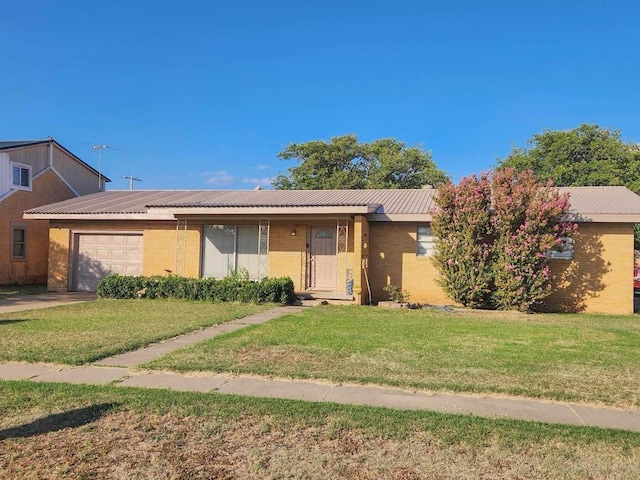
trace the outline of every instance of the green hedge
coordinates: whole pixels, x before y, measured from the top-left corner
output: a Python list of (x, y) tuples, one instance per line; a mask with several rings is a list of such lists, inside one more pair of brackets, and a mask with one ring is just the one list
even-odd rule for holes
[(266, 278), (260, 281), (253, 281), (231, 277), (220, 279), (208, 278), (194, 279), (174, 275), (164, 276), (132, 276), (110, 275), (101, 280), (98, 286), (97, 293), (98, 298), (132, 299), (137, 298), (168, 298), (223, 302), (232, 301), (259, 303), (279, 303), (285, 305), (292, 304), (296, 299), (292, 280), (288, 277), (276, 278)]

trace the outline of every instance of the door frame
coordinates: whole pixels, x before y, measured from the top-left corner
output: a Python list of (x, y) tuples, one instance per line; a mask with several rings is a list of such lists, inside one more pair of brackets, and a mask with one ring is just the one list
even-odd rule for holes
[[(324, 223), (311, 224), (307, 226), (307, 241), (305, 287), (306, 290), (316, 290), (319, 288), (314, 285), (314, 265), (313, 261), (314, 231), (320, 230), (320, 229), (332, 232), (334, 243), (334, 253), (333, 255), (335, 264), (334, 273), (334, 277), (332, 283), (332, 287), (330, 287), (330, 291), (337, 291), (338, 277), (338, 264), (337, 225), (337, 221)], [(323, 287), (318, 290), (322, 290), (328, 287)]]

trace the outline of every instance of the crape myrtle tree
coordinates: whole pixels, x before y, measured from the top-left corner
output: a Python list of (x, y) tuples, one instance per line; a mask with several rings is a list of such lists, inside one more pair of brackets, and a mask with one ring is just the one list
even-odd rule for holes
[(548, 251), (562, 248), (566, 238), (576, 235), (576, 224), (563, 221), (570, 204), (567, 195), (561, 195), (551, 182), (542, 185), (531, 171), (517, 172), (509, 167), (488, 176), (466, 177), (456, 186), (448, 182), (438, 189), (437, 205), (432, 224), (434, 234), (438, 239), (434, 262), (441, 275), (441, 285), (452, 299), (472, 308), (486, 307), (503, 309), (534, 310), (550, 292), (551, 284)]
[(566, 239), (574, 236), (577, 231), (577, 225), (563, 220), (570, 206), (568, 195), (560, 193), (551, 180), (542, 185), (531, 170), (525, 170), (518, 173), (513, 169), (506, 168), (493, 174), (492, 183), (493, 207), (492, 224), (495, 237), (494, 248), (494, 281), (493, 304), (500, 309), (517, 309), (523, 311), (533, 310), (551, 292), (551, 275), (547, 251), (562, 248)]
[(491, 194), (490, 182), (486, 175), (477, 176), (473, 175), (462, 179), (456, 187), (451, 181), (441, 185), (438, 190), (437, 202), (439, 208), (432, 221), (432, 230), (436, 238), (436, 246), (433, 261), (441, 275), (439, 283), (449, 297), (465, 306), (473, 308), (481, 308), (490, 306), (493, 286), (493, 247), (494, 237), (490, 214)]
[(420, 188), (428, 184), (436, 187), (447, 179), (447, 175), (437, 168), (430, 153), (417, 146), (408, 146), (404, 143), (392, 138), (382, 139), (367, 143), (359, 142), (356, 135), (350, 134), (331, 138), (330, 141), (316, 140), (297, 144), (293, 142), (277, 155), (282, 160), (296, 160), (298, 164), (288, 169), (288, 174), (278, 174), (273, 182), (274, 188), (283, 190), (370, 189), (397, 188), (401, 189)]

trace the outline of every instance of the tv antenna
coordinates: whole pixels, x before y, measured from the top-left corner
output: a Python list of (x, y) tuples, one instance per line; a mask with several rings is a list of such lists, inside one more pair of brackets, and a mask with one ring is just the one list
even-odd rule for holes
[(127, 175), (123, 175), (122, 178), (124, 179), (128, 179), (129, 181), (129, 190), (133, 190), (133, 182), (136, 181), (142, 181), (142, 179), (135, 177), (131, 175), (125, 176)]
[(98, 191), (102, 191), (102, 181), (101, 168), (102, 150), (107, 149), (107, 148), (124, 152), (124, 151), (114, 147), (104, 144), (102, 145), (92, 145), (92, 151), (98, 151)]

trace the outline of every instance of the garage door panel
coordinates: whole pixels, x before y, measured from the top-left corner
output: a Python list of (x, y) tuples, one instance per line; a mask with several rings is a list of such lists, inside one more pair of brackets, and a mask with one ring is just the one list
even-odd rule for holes
[(77, 241), (76, 257), (74, 262), (75, 284), (74, 289), (80, 291), (95, 291), (100, 280), (105, 276), (111, 273), (126, 275), (140, 275), (142, 271), (142, 234), (77, 234)]

